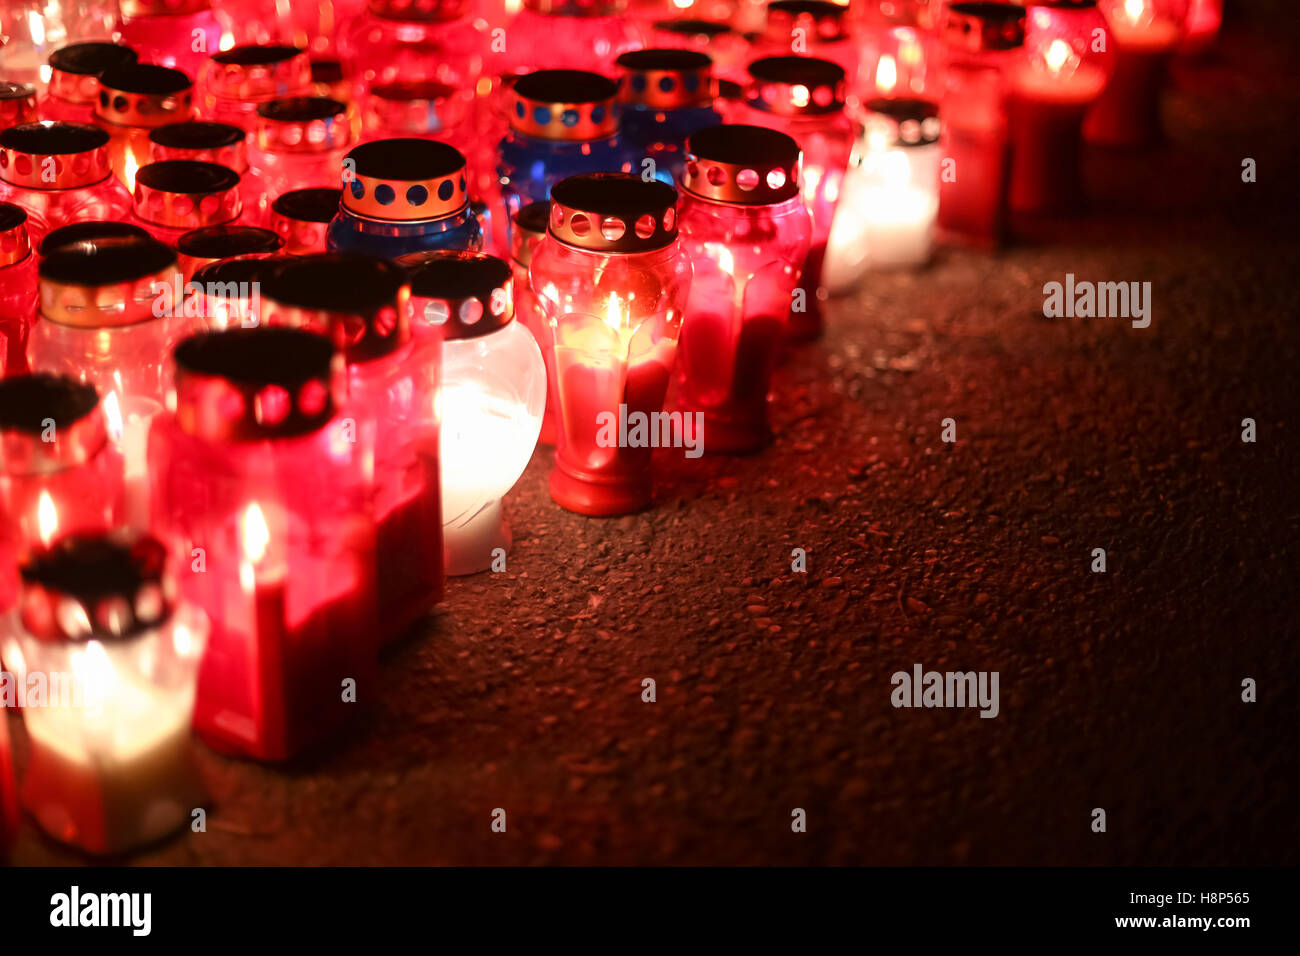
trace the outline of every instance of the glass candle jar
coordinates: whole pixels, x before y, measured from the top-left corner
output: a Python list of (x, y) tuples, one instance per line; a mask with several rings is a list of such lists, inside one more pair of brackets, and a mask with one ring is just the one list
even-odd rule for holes
[(134, 190), (135, 177), (140, 167), (150, 161), (149, 135), (153, 129), (171, 123), (186, 121), (194, 116), (194, 100), (192, 84), (188, 76), (181, 71), (151, 64), (134, 64), (108, 68), (99, 75), (100, 88), (95, 105), (95, 124), (110, 134), (109, 154), (110, 164), (115, 174), (130, 190)]
[(490, 39), (485, 22), (472, 16), (472, 3), (468, 0), (366, 0), (366, 8), (346, 28), (339, 49), (345, 73), (352, 77), (357, 97), (375, 85), (403, 81), (434, 80), (454, 86), (466, 102), (473, 102), (476, 80), (487, 71)]
[(186, 314), (193, 317), (196, 328), (206, 331), (219, 331), (229, 328), (255, 328), (262, 324), (262, 308), (261, 285), (284, 260), (281, 256), (253, 255), (216, 260), (203, 265), (196, 270), (187, 287)]
[(900, 98), (937, 97), (942, 91), (942, 63), (938, 53), (935, 34), (912, 23), (879, 22), (875, 20), (858, 28), (861, 50), (856, 79), (853, 84), (858, 106), (871, 99), (896, 97)]
[(437, 337), (411, 336), (410, 286), (401, 266), (366, 256), (333, 254), (284, 260), (263, 282), (263, 320), (269, 325), (291, 325), (330, 334), (342, 350), (347, 363), (348, 398), (344, 413), (354, 424), (358, 446), (367, 448), (370, 517), (376, 532), (375, 553), (380, 644), (399, 638), (441, 599), (443, 588), (443, 546), (439, 483), (438, 399), (440, 347)]
[(34, 85), (43, 84), (47, 80), (46, 61), (52, 51), (69, 42), (109, 38), (118, 4), (113, 0), (65, 0), (59, 3), (50, 3), (46, 0), (7, 0), (0, 8), (0, 37), (4, 38), (4, 73), (12, 81)]
[(1189, 0), (1183, 40), (1177, 50), (1180, 55), (1194, 57), (1203, 55), (1215, 44), (1222, 22), (1223, 12), (1223, 0)]
[(1098, 6), (1109, 29), (1107, 39), (1115, 48), (1114, 72), (1104, 91), (1086, 117), (1084, 130), (1087, 141), (1110, 146), (1149, 146), (1161, 142), (1164, 135), (1161, 106), (1170, 60), (1183, 40), (1189, 0), (1098, 0)]
[(851, 36), (847, 5), (824, 0), (773, 0), (766, 4), (766, 22), (762, 39), (756, 46), (755, 52), (762, 56), (803, 55), (834, 62), (844, 70), (846, 77), (854, 77), (858, 70), (861, 45), (856, 37)]
[(1008, 3), (964, 2), (950, 5), (944, 15), (942, 33), (948, 58), (946, 84), (940, 103), (943, 125), (941, 147), (946, 167), (941, 177), (938, 228), (946, 241), (988, 248), (999, 245), (1005, 238), (1011, 156), (1007, 109), (1009, 63), (1023, 55), (1025, 8)]
[(745, 110), (740, 114), (753, 124), (776, 129), (792, 137), (803, 149), (802, 194), (812, 220), (812, 239), (786, 327), (786, 336), (798, 342), (818, 337), (823, 329), (822, 304), (830, 295), (822, 280), (823, 263), (854, 138), (853, 126), (845, 112), (846, 82), (843, 68), (830, 61), (806, 57), (784, 56), (758, 59), (749, 66), (750, 82), (745, 94)]
[(29, 84), (23, 84), (10, 81), (0, 81), (0, 130), (35, 121), (38, 116), (38, 108), (35, 87)]
[(678, 239), (675, 189), (663, 183), (617, 172), (574, 176), (554, 186), (548, 233), (534, 252), (529, 278), (552, 330), (561, 425), (550, 489), (553, 499), (567, 509), (589, 515), (623, 514), (647, 507), (652, 501), (651, 447), (643, 426), (637, 441), (626, 426), (662, 411), (691, 280), (691, 261)]
[(689, 138), (679, 223), (682, 244), (693, 264), (692, 292), (683, 322), (676, 363), (679, 409), (702, 423), (702, 449), (740, 454), (761, 449), (769, 440), (767, 400), (771, 372), (781, 347), (783, 328), (811, 239), (811, 221), (800, 194), (800, 148), (788, 135), (760, 127), (729, 124), (699, 131)]
[(612, 80), (594, 73), (575, 70), (544, 70), (521, 76), (510, 89), (510, 131), (499, 143), (497, 168), (506, 217), (513, 217), (525, 203), (549, 200), (552, 186), (563, 179), (580, 173), (628, 169), (618, 134), (618, 116), (614, 102), (619, 87)]
[(442, 249), (477, 250), (484, 242), (480, 225), (470, 208), (465, 157), (452, 146), (431, 140), (409, 138), (380, 140), (358, 146), (344, 160), (344, 187), (339, 208), (327, 231), (327, 246), (332, 250), (361, 253), (389, 259), (412, 253)]
[(38, 256), (43, 259), (60, 249), (78, 246), (92, 247), (101, 240), (129, 239), (148, 239), (152, 238), (144, 228), (136, 224), (124, 221), (95, 221), (75, 223), (52, 230), (46, 234), (37, 247)]
[(511, 544), (500, 501), (521, 476), (535, 449), (546, 399), (546, 372), (542, 357), (531, 334), (516, 321), (511, 299), (511, 269), (504, 261), (480, 253), (437, 253), (411, 268), (412, 311), (422, 334), (431, 328), (442, 332), (443, 378), (439, 402), (441, 417), (443, 539), (447, 574), (462, 575), (486, 571)]
[(622, 54), (615, 63), (620, 70), (621, 136), (631, 171), (652, 175), (672, 186), (678, 182), (683, 168), (686, 139), (692, 132), (721, 123), (721, 117), (713, 107), (714, 92), (710, 58), (700, 52), (676, 49), (645, 49)]
[(114, 34), (115, 39), (134, 49), (145, 62), (180, 70), (194, 78), (209, 55), (234, 45), (233, 31), (212, 10), (210, 0), (120, 0), (120, 18)]
[(739, 31), (727, 23), (725, 17), (720, 20), (697, 19), (693, 18), (660, 20), (654, 23), (651, 41), (655, 47), (693, 50), (710, 56), (715, 76), (735, 81), (742, 80), (749, 50), (748, 40)]
[(215, 163), (239, 174), (240, 222), (252, 226), (264, 226), (269, 218), (270, 197), (264, 176), (249, 167), (246, 133), (240, 127), (224, 123), (200, 121), (167, 124), (150, 132), (148, 162), (181, 159)]
[(344, 102), (322, 97), (297, 97), (269, 101), (258, 106), (258, 125), (250, 149), (250, 164), (264, 179), (268, 195), (277, 197), (294, 190), (315, 187), (338, 187), (344, 168), (343, 160), (359, 136), (360, 127), (357, 112)]
[(537, 443), (552, 446), (556, 443), (558, 413), (558, 401), (554, 389), (555, 385), (553, 337), (540, 304), (529, 283), (529, 269), (534, 251), (546, 233), (550, 212), (550, 202), (536, 202), (524, 206), (514, 218), (513, 245), (511, 258), (512, 280), (512, 292), (515, 314), (521, 324), (532, 333), (543, 357), (547, 372), (547, 400)]
[(930, 101), (898, 98), (870, 100), (864, 107), (864, 128), (854, 148), (828, 245), (824, 277), (831, 292), (846, 292), (870, 269), (916, 268), (927, 264), (932, 254), (934, 225), (937, 214), (941, 155), (938, 104)]
[(110, 530), (126, 517), (123, 496), (123, 456), (109, 439), (106, 415), (96, 388), (67, 377), (38, 373), (0, 381), (0, 546), (0, 613), (14, 606), (18, 596), (18, 567), (61, 535)]
[(109, 134), (96, 127), (79, 123), (42, 121), (12, 128), (0, 133), (0, 199), (22, 206), (30, 214), (32, 239), (38, 240), (46, 231), (76, 222), (92, 220), (113, 220), (129, 215), (132, 203), (130, 193), (112, 174), (109, 157)]
[(40, 101), (40, 114), (43, 119), (72, 122), (89, 123), (93, 121), (95, 101), (99, 91), (98, 74), (107, 69), (135, 64), (138, 60), (136, 52), (128, 47), (108, 42), (83, 42), (69, 45), (54, 51), (49, 58), (49, 84), (46, 94)]
[(39, 315), (29, 337), (28, 354), (32, 370), (62, 374), (95, 385), (104, 399), (110, 439), (121, 449), (125, 458), (128, 516), (133, 523), (143, 521), (148, 497), (145, 445), (151, 420), (162, 407), (166, 385), (166, 357), (191, 325), (180, 307), (183, 288), (174, 251), (155, 239), (100, 239), (52, 251), (39, 265)]
[(28, 369), (26, 351), (28, 335), (36, 314), (37, 267), (28, 230), (29, 217), (26, 210), (12, 203), (0, 202), (0, 356), (3, 360), (4, 376), (23, 375)]
[(191, 160), (164, 160), (143, 165), (138, 172), (134, 194), (133, 218), (157, 239), (174, 246), (181, 235), (200, 228), (236, 223), (242, 208), (239, 188), (240, 176), (232, 170), (214, 163)]
[(233, 125), (251, 132), (256, 126), (256, 109), (259, 104), (276, 99), (311, 94), (311, 67), (306, 52), (293, 46), (275, 45), (242, 45), (212, 54), (203, 64), (197, 76), (198, 115), (206, 120)]
[(176, 241), (180, 268), (183, 277), (188, 283), (200, 268), (210, 263), (236, 257), (275, 255), (283, 249), (283, 239), (275, 232), (265, 228), (237, 225), (219, 225), (196, 229), (182, 234)]
[(363, 134), (369, 140), (397, 137), (436, 139), (454, 146), (463, 153), (474, 146), (471, 121), (472, 103), (461, 96), (457, 88), (437, 80), (397, 80), (373, 85), (360, 98)]
[(270, 227), (283, 238), (285, 254), (300, 255), (325, 252), (328, 227), (339, 211), (342, 193), (341, 188), (325, 187), (314, 187), (290, 191), (279, 196), (271, 203)]
[(570, 69), (581, 64), (607, 64), (623, 53), (644, 46), (644, 36), (641, 27), (626, 15), (626, 0), (523, 0), (523, 6), (506, 28), (506, 34), (510, 39), (499, 72), (517, 76), (540, 70)]
[(81, 535), (62, 538), (23, 565), (20, 607), (5, 618), (6, 660), (21, 659), (21, 673), (58, 678), (64, 693), (51, 693), (46, 706), (24, 708), (23, 717), (32, 748), (22, 787), (22, 802), (44, 831), (54, 838), (94, 854), (119, 854), (153, 842), (184, 826), (205, 796), (192, 760), (190, 734), (196, 671), (205, 646), (207, 625), (202, 614), (190, 604), (175, 599), (174, 586), (165, 569), (166, 551), (156, 539)]
[(1084, 198), (1080, 161), (1083, 147), (1081, 130), (1085, 112), (1102, 94), (1113, 68), (1114, 52), (1104, 47), (1097, 49), (1096, 37), (1105, 35), (1105, 23), (1094, 0), (1049, 0), (1028, 6), (1023, 57), (1012, 63), (1009, 123), (1012, 151), (1009, 198), (1011, 209), (1038, 212), (1063, 212), (1079, 208)]
[(346, 390), (343, 360), (328, 338), (297, 328), (238, 329), (196, 335), (175, 348), (175, 387), (149, 441), (150, 470), (155, 482), (153, 520), (188, 566), (179, 576), (180, 592), (204, 610), (212, 622), (211, 639), (199, 673), (194, 727), (214, 747), (264, 760), (285, 760), (324, 738), (347, 721), (374, 693), (376, 613), (375, 538), (369, 515), (367, 456), (338, 414)]

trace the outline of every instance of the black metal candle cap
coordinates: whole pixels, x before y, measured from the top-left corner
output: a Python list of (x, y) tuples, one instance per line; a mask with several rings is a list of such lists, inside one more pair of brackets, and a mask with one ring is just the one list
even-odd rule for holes
[(688, 138), (682, 184), (689, 193), (718, 202), (747, 205), (762, 205), (782, 202), (798, 195), (801, 170), (801, 150), (794, 139), (779, 131), (747, 125), (720, 125), (699, 130)]
[(207, 121), (186, 121), (164, 125), (153, 130), (149, 134), (150, 141), (164, 147), (186, 150), (215, 150), (231, 146), (244, 141), (246, 137), (245, 130), (230, 124)]
[(829, 60), (800, 56), (775, 56), (754, 60), (748, 67), (751, 80), (747, 94), (748, 105), (756, 109), (781, 115), (818, 115), (832, 113), (844, 108), (846, 94), (845, 72), (839, 65)]
[(0, 471), (12, 475), (44, 474), (83, 464), (94, 456), (106, 443), (107, 434), (96, 389), (71, 377), (40, 373), (0, 380)]
[(890, 127), (892, 144), (905, 147), (933, 144), (938, 141), (941, 127), (938, 103), (929, 100), (909, 98), (877, 98), (868, 101), (864, 107), (867, 114), (867, 125), (869, 129), (877, 118), (884, 120)]
[(97, 241), (128, 238), (135, 239), (151, 239), (150, 234), (143, 228), (135, 224), (118, 221), (95, 221), (69, 224), (50, 231), (39, 244), (38, 253), (41, 257), (47, 257), (56, 250), (73, 247), (93, 247)]
[(109, 134), (100, 128), (86, 124), (71, 122), (47, 121), (20, 125), (0, 132), (0, 149), (31, 155), (65, 155), (91, 152), (107, 145), (109, 141)]
[(342, 393), (344, 378), (341, 356), (327, 337), (304, 329), (267, 327), (263, 328), (237, 328), (191, 336), (175, 348), (175, 414), (178, 425), (188, 433), (216, 441), (253, 441), (301, 436), (321, 429), (333, 417)]
[(670, 244), (677, 239), (676, 189), (657, 180), (646, 181), (635, 175), (619, 173), (591, 173), (566, 178), (553, 186), (549, 232), (557, 240), (571, 246), (596, 252), (631, 253), (657, 250)]
[(685, 36), (700, 36), (712, 39), (725, 34), (735, 32), (730, 25), (713, 21), (690, 19), (656, 21), (654, 25), (657, 30), (674, 35)]
[(275, 253), (283, 247), (283, 240), (273, 231), (260, 227), (223, 225), (196, 229), (181, 235), (177, 241), (177, 249), (180, 254), (199, 259), (215, 260), (247, 255), (263, 255)]
[(345, 160), (345, 187), (341, 200), (344, 208), (363, 217), (397, 221), (430, 220), (454, 215), (464, 210), (468, 203), (466, 159), (458, 150), (446, 143), (416, 138), (395, 138), (375, 141), (358, 146), (350, 151)]
[(177, 257), (175, 251), (165, 244), (147, 236), (142, 238), (124, 234), (117, 236), (97, 236), (92, 239), (59, 246), (50, 250), (38, 267), (39, 279), (61, 285), (96, 287), (134, 282), (155, 275), (176, 265)]
[(1013, 3), (993, 2), (958, 2), (948, 7), (940, 34), (949, 46), (970, 51), (993, 51), (1014, 49), (1024, 44), (1026, 8)]
[(62, 538), (24, 563), (20, 569), (22, 583), (21, 616), (24, 628), (38, 639), (52, 641), (122, 640), (159, 626), (171, 616), (172, 586), (165, 574), (167, 551), (162, 543), (151, 537), (128, 537), (115, 534), (95, 535), (74, 534)]
[(445, 340), (466, 339), (487, 335), (508, 325), (514, 318), (510, 266), (500, 259), (486, 254), (469, 252), (441, 252), (425, 258), (410, 268), (411, 300), (416, 321), (442, 327)]
[(594, 72), (569, 69), (550, 69), (534, 71), (519, 77), (513, 88), (522, 97), (539, 102), (552, 103), (571, 103), (594, 102), (611, 98), (616, 94), (617, 86), (613, 80)]
[(138, 63), (138, 53), (126, 46), (105, 42), (84, 42), (66, 45), (50, 54), (48, 62), (52, 70), (83, 76), (95, 76), (111, 68), (130, 65)]
[(254, 282), (259, 286), (272, 272), (282, 264), (282, 259), (270, 256), (228, 258), (220, 259), (207, 263), (196, 270), (191, 281), (202, 290), (220, 290), (223, 298), (242, 297), (245, 292), (251, 293)]
[(709, 56), (696, 51), (673, 48), (653, 48), (627, 52), (618, 57), (616, 64), (624, 73), (620, 81), (620, 96), (625, 101), (658, 110), (689, 108), (710, 102), (713, 98), (711, 75), (713, 61)]
[(23, 208), (11, 203), (0, 202), (0, 269), (26, 259), (30, 253), (30, 239), (27, 226), (28, 214)]
[(549, 222), (551, 205), (549, 201), (541, 201), (526, 204), (512, 217), (516, 228), (511, 232), (511, 259), (526, 270), (531, 263), (532, 255), (538, 239), (546, 232)]
[(313, 187), (288, 192), (272, 201), (272, 211), (280, 216), (300, 222), (329, 223), (339, 211), (342, 190), (337, 188)]
[(263, 314), (267, 324), (307, 328), (330, 335), (349, 363), (361, 363), (394, 353), (410, 339), (409, 284), (404, 268), (384, 260), (356, 254), (330, 253), (286, 259), (262, 282)]

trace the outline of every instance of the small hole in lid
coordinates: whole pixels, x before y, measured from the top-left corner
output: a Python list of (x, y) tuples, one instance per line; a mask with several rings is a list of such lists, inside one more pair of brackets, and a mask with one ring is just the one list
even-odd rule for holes
[(656, 224), (653, 216), (646, 214), (638, 218), (635, 225), (635, 234), (642, 239), (648, 239), (652, 237), (655, 231)]
[(784, 170), (778, 168), (770, 170), (767, 174), (766, 179), (768, 188), (774, 190), (778, 190), (784, 187), (787, 181), (787, 177)]
[(736, 181), (739, 188), (745, 191), (751, 191), (757, 187), (759, 183), (759, 174), (754, 169), (742, 169), (737, 176)]
[(575, 213), (570, 220), (570, 229), (575, 236), (584, 237), (590, 233), (591, 229), (591, 224), (587, 216), (581, 213)]
[(708, 170), (706, 178), (711, 185), (718, 187), (725, 185), (727, 181), (727, 174), (725, 168), (718, 166), (711, 166)]
[(603, 237), (608, 241), (615, 242), (623, 238), (626, 232), (626, 225), (623, 219), (613, 216), (607, 218), (602, 222), (601, 230)]

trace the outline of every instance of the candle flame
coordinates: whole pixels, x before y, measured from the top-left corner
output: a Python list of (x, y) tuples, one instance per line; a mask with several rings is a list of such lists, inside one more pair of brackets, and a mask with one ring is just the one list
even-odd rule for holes
[(1124, 10), (1125, 14), (1130, 21), (1136, 24), (1142, 19), (1146, 11), (1146, 5), (1145, 0), (1124, 0)]
[(1051, 41), (1045, 53), (1045, 60), (1050, 71), (1054, 74), (1059, 74), (1063, 68), (1072, 56), (1072, 51), (1068, 42), (1058, 38)]
[(34, 10), (28, 11), (28, 21), (29, 31), (33, 46), (39, 49), (44, 46), (46, 37), (43, 19), (41, 13)]
[(43, 544), (48, 546), (58, 528), (58, 519), (57, 510), (48, 490), (42, 490), (38, 505), (38, 533)]
[(616, 293), (610, 293), (606, 310), (605, 321), (608, 326), (617, 332), (623, 324), (618, 299)]
[(246, 510), (243, 521), (242, 536), (243, 549), (247, 560), (253, 563), (259, 562), (265, 555), (270, 539), (270, 534), (260, 506), (254, 501)]
[(891, 93), (897, 84), (897, 69), (896, 62), (891, 55), (886, 54), (881, 56), (877, 66), (875, 81), (877, 90), (885, 95)]
[(803, 85), (796, 85), (792, 87), (791, 96), (793, 105), (801, 108), (807, 106), (810, 101), (810, 93), (808, 88)]
[(121, 412), (116, 391), (109, 391), (104, 399), (103, 406), (107, 432), (111, 440), (115, 443), (119, 443), (122, 439), (124, 430)]
[(720, 269), (728, 275), (734, 278), (734, 271), (735, 267), (734, 258), (729, 249), (724, 245), (718, 244), (718, 262)]
[(136, 177), (139, 168), (139, 164), (136, 159), (133, 152), (128, 150), (125, 155), (123, 171), (123, 177), (126, 186), (129, 192), (134, 193)]

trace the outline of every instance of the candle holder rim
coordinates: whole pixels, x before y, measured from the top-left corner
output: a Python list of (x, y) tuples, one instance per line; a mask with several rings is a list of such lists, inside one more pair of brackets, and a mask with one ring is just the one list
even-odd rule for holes
[(110, 67), (136, 64), (139, 60), (138, 53), (129, 46), (103, 41), (84, 41), (66, 45), (52, 52), (47, 61), (52, 70), (83, 76), (97, 76)]

